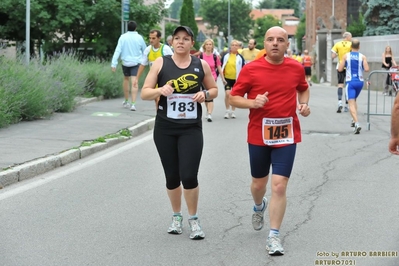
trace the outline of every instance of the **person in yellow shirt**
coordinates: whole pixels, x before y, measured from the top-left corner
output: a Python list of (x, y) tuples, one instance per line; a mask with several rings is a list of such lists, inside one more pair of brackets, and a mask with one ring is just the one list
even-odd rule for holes
[(256, 40), (254, 39), (250, 39), (248, 43), (248, 47), (243, 49), (241, 53), (241, 54), (244, 58), (245, 59), (245, 63), (248, 63), (254, 60), (259, 52), (259, 49), (256, 49)]
[[(161, 43), (161, 32), (155, 29), (150, 31), (149, 35), (150, 45), (147, 46), (143, 53), (141, 63), (138, 70), (136, 82), (136, 86), (139, 79), (145, 68), (145, 67), (149, 65), (151, 67), (154, 61), (159, 57), (161, 57), (165, 55), (173, 55), (173, 52), (170, 46)], [(155, 100), (157, 106), (157, 100)]]
[(302, 64), (302, 57), (301, 52), (298, 52), (296, 56), (295, 57), (295, 58), (298, 62)]
[(241, 70), (245, 64), (245, 61), (242, 55), (238, 53), (240, 42), (236, 40), (232, 40), (230, 46), (230, 51), (223, 56), (221, 61), (222, 65), (222, 71), (226, 82), (225, 85), (225, 102), (226, 112), (224, 118), (227, 119), (232, 118), (236, 118), (235, 112), (235, 108), (229, 104), (229, 99), (230, 93), (234, 85)]
[(238, 52), (240, 54), (242, 54), (243, 48), (243, 43), (240, 41), (238, 41), (239, 45)]
[[(351, 44), (352, 34), (349, 32), (345, 32), (343, 35), (343, 40), (336, 43), (333, 47), (331, 51), (332, 53), (332, 59), (338, 57), (337, 67), (338, 87), (338, 106), (337, 113), (341, 113), (343, 107), (342, 103), (343, 89), (344, 83), (346, 76), (346, 69), (342, 70), (344, 71), (340, 71), (339, 72), (338, 67), (342, 59), (345, 54), (350, 52), (351, 50)], [(346, 100), (345, 108), (344, 111), (348, 113), (348, 101)]]

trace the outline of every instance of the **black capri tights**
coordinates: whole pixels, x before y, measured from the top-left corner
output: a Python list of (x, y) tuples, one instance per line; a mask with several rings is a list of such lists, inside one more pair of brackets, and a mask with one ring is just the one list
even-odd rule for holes
[(195, 189), (198, 185), (198, 173), (203, 147), (203, 135), (201, 126), (197, 125), (188, 125), (183, 128), (166, 128), (155, 125), (153, 136), (156, 147), (161, 160), (166, 178), (166, 187), (170, 190), (178, 188), (182, 182), (184, 189)]

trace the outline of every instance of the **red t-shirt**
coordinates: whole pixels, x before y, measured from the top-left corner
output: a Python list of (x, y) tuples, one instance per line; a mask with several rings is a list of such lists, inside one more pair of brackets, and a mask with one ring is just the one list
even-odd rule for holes
[(297, 91), (306, 91), (308, 87), (302, 65), (298, 64), (296, 60), (289, 58), (284, 58), (284, 62), (279, 65), (272, 65), (263, 58), (260, 58), (243, 67), (236, 82), (231, 91), (232, 96), (243, 96), (246, 94), (248, 99), (255, 99), (258, 94), (263, 94), (268, 91), (268, 96), (269, 101), (262, 108), (254, 109), (250, 109), (247, 140), (250, 144), (262, 146), (268, 145), (278, 147), (284, 146), (301, 141), (301, 133), (299, 120), (297, 116), (297, 107), (298, 103), (297, 96)]

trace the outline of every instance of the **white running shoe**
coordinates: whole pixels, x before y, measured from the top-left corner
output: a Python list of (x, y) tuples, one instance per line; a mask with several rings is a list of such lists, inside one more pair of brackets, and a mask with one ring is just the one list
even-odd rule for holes
[(170, 234), (181, 234), (182, 232), (182, 225), (183, 217), (180, 215), (174, 215), (172, 218), (172, 223), (169, 227), (167, 232)]
[(355, 124), (354, 133), (355, 134), (360, 134), (361, 126), (359, 124)]
[(277, 236), (267, 237), (266, 251), (267, 250), (269, 251), (269, 255), (284, 255), (284, 250), (282, 246), (280, 238)]
[(267, 207), (268, 203), (267, 199), (265, 196), (263, 199), (264, 208), (260, 211), (256, 211), (255, 206), (254, 206), (252, 218), (252, 223), (254, 230), (258, 231), (262, 229), (264, 224), (264, 213)]
[(191, 231), (190, 235), (190, 239), (196, 240), (200, 240), (205, 238), (205, 233), (203, 232), (198, 218), (193, 218), (195, 219), (189, 219), (188, 221)]
[(122, 103), (124, 108), (129, 108), (130, 106), (129, 102), (125, 100), (126, 101), (122, 101), (124, 102)]

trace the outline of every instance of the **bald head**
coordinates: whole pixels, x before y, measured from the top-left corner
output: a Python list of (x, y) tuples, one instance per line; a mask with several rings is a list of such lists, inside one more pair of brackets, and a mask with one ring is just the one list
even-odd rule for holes
[(286, 29), (285, 31), (282, 27), (276, 26), (274, 26), (270, 28), (266, 31), (265, 38), (267, 37), (268, 33), (283, 33), (281, 34), (285, 35), (286, 40), (288, 41), (288, 35), (286, 31)]
[(352, 50), (356, 50), (355, 51), (359, 50), (360, 46), (360, 41), (357, 39), (353, 39), (351, 45)]
[(284, 54), (287, 50), (289, 46), (288, 37), (287, 31), (278, 26), (276, 26), (269, 28), (266, 32), (265, 37), (264, 44), (266, 51), (267, 57), (266, 55), (266, 60), (273, 64), (281, 64), (284, 59)]

